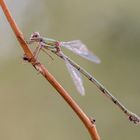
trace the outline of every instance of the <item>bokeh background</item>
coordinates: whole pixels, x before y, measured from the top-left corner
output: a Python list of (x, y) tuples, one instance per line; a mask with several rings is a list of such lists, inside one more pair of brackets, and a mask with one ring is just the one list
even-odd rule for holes
[[(63, 50), (65, 53), (93, 75), (126, 106), (132, 111), (140, 115), (140, 84), (140, 75), (139, 77), (140, 68), (140, 1), (136, 0), (131, 1), (129, 0), (99, 0), (41, 0), (29, 0), (24, 1), (20, 0), (14, 0), (10, 1), (6, 0), (13, 16), (26, 38), (29, 39), (30, 35), (33, 31), (38, 31), (44, 36), (64, 41), (79, 39), (83, 41), (88, 47), (92, 51), (101, 59), (102, 63), (99, 65), (94, 64), (66, 50)], [(72, 110), (46, 80), (33, 69), (31, 65), (22, 60), (23, 53), (1, 9), (0, 10), (0, 139), (5, 140), (56, 140), (54, 139), (61, 140), (88, 140), (90, 137), (86, 130)], [(86, 92), (86, 96), (82, 97), (78, 94), (67, 71), (63, 61), (52, 55), (55, 60), (53, 61), (47, 56), (43, 52), (40, 56), (40, 60), (45, 64), (48, 69), (71, 95), (81, 107), (87, 115), (95, 118), (98, 131), (102, 140), (117, 140), (119, 139), (136, 140), (140, 139), (140, 126), (131, 124), (121, 111), (106, 98), (100, 94), (96, 87), (85, 78), (83, 77)]]

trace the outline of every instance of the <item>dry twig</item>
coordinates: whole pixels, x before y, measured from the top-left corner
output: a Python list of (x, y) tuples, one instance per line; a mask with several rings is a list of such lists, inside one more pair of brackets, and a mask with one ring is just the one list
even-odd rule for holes
[(34, 58), (32, 53), (27, 45), (22, 33), (18, 27), (16, 23), (12, 17), (8, 8), (4, 0), (0, 0), (0, 4), (6, 17), (8, 21), (11, 26), (12, 29), (15, 34), (18, 41), (19, 41), (20, 45), (24, 51), (26, 58), (36, 69), (37, 70), (46, 78), (49, 82), (58, 92), (65, 100), (78, 116), (82, 122), (83, 122), (91, 136), (92, 140), (100, 140), (100, 138), (97, 131), (94, 121), (89, 118), (81, 109), (77, 104), (70, 96), (66, 91), (55, 79), (44, 66), (44, 65), (39, 62)]

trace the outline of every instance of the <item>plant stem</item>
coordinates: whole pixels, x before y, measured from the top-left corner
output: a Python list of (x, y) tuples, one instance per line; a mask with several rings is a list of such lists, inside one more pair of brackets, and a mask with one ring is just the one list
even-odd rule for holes
[(39, 62), (35, 59), (26, 42), (24, 38), (22, 33), (16, 23), (12, 17), (8, 8), (4, 0), (0, 0), (0, 4), (5, 15), (12, 29), (15, 34), (18, 41), (24, 52), (27, 59), (36, 69), (37, 70), (46, 78), (49, 82), (58, 92), (64, 99), (69, 105), (78, 116), (82, 122), (83, 122), (91, 136), (92, 140), (100, 140), (100, 138), (97, 131), (95, 123), (91, 120), (87, 116), (78, 105), (71, 97), (67, 92), (56, 80), (49, 72), (44, 66), (44, 65)]

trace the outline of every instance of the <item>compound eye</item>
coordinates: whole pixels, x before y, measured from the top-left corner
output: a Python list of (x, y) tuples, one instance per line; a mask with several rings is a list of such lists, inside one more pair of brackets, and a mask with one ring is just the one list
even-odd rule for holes
[(37, 32), (34, 32), (31, 37), (32, 38), (37, 38), (41, 35)]
[(36, 34), (32, 36), (34, 37), (32, 38), (37, 38), (39, 36)]

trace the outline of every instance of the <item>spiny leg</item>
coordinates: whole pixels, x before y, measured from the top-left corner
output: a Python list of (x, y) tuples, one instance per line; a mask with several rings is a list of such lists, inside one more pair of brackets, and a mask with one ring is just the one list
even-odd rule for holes
[(48, 55), (51, 59), (51, 60), (55, 60), (54, 59), (42, 46), (41, 50)]
[(34, 58), (37, 59), (40, 51), (42, 47), (43, 46), (39, 45), (38, 46), (33, 53)]

